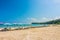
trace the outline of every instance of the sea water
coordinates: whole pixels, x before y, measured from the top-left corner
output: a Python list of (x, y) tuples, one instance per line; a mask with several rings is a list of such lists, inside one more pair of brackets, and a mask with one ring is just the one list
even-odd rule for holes
[(0, 24), (0, 28), (4, 28), (13, 27), (22, 27), (20, 28), (25, 27), (37, 27), (48, 26), (47, 24), (18, 24), (6, 25), (2, 24), (1, 26)]

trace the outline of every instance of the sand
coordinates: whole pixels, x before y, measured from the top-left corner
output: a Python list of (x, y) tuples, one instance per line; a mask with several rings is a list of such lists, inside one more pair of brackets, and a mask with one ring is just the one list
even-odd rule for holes
[(19, 30), (9, 31), (0, 32), (0, 40), (60, 40), (60, 25), (54, 25), (56, 26), (51, 26), (38, 28), (32, 28), (23, 30)]

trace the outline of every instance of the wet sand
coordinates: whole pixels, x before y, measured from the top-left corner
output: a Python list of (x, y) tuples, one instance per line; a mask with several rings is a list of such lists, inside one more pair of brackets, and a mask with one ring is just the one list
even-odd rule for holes
[(0, 32), (0, 40), (60, 40), (60, 25), (56, 25), (54, 26), (50, 25), (52, 26), (38, 28), (33, 28), (21, 30), (8, 31)]

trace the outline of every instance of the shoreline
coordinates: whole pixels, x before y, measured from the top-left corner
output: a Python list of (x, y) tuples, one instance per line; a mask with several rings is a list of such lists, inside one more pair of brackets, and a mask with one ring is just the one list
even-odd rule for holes
[(38, 28), (47, 27), (56, 26), (60, 26), (58, 23), (58, 25), (56, 24), (50, 24), (52, 25), (44, 26), (35, 26), (23, 27), (12, 27), (0, 28), (0, 31), (10, 31), (17, 30), (21, 30), (33, 28)]
[(56, 26), (60, 26), (60, 25), (49, 25), (47, 26), (37, 26), (25, 27), (12, 27), (4, 28), (0, 28), (0, 32), (6, 31), (10, 31), (21, 30), (27, 30), (25, 29), (29, 30), (28, 29), (40, 28), (51, 27)]
[(12, 27), (0, 28), (0, 31), (6, 31), (17, 30), (21, 30), (26, 29), (35, 28), (46, 27), (48, 26), (30, 26), (28, 27)]
[(21, 30), (9, 31), (0, 32), (0, 40), (60, 40), (60, 25), (57, 25), (53, 26), (55, 25), (51, 25), (47, 27), (43, 27), (39, 28), (41, 27), (37, 28), (30, 28), (25, 30)]

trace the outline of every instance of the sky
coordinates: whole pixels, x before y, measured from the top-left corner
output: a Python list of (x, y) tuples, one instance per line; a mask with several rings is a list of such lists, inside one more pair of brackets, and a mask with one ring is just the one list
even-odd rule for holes
[(9, 23), (7, 22), (12, 23), (25, 23), (38, 22), (43, 22), (51, 20), (60, 18), (60, 0), (0, 0), (0, 22), (4, 22)]

